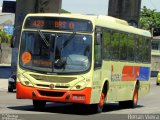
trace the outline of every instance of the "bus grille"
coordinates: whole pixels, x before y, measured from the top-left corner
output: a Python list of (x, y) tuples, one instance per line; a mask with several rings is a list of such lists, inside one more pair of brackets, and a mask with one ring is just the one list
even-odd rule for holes
[[(49, 88), (49, 85), (39, 84), (35, 84), (40, 87), (44, 87)], [(70, 87), (68, 86), (57, 86), (56, 84), (55, 88), (62, 88), (66, 89)]]
[(45, 76), (37, 75), (29, 74), (35, 79), (41, 81), (49, 82), (62, 83), (68, 83), (78, 78), (74, 77), (61, 77), (49, 76)]
[(38, 93), (39, 91), (40, 95), (44, 96), (55, 97), (62, 97), (64, 94), (64, 92), (57, 92), (45, 91), (39, 90)]

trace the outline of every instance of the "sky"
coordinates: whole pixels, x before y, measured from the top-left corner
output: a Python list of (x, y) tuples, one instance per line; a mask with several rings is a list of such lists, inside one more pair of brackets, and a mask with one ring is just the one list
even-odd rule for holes
[[(109, 0), (63, 0), (62, 4), (62, 8), (71, 12), (77, 13), (90, 14), (98, 14), (107, 15), (108, 13), (108, 4)], [(141, 7), (146, 6), (148, 8), (153, 9), (157, 9), (157, 11), (160, 11), (160, 5), (159, 7), (160, 0), (142, 0), (142, 2)]]
[[(108, 13), (108, 1), (110, 0), (62, 0), (62, 8), (73, 13), (91, 14), (102, 15), (107, 15)], [(159, 7), (160, 0), (142, 0), (142, 4), (141, 7), (143, 6), (147, 6), (145, 7), (152, 9), (157, 9), (155, 10), (160, 11), (160, 5)], [(0, 0), (0, 6), (2, 6), (2, 1), (4, 0)], [(9, 0), (12, 1), (16, 1), (14, 0)]]

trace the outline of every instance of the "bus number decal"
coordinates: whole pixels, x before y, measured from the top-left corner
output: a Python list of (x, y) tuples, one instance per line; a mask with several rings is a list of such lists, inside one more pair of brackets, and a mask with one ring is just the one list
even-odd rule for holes
[(33, 26), (36, 27), (44, 27), (44, 20), (36, 20), (33, 22)]

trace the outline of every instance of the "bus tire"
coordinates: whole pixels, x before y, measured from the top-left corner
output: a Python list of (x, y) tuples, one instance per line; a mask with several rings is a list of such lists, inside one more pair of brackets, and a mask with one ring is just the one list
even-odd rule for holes
[(159, 86), (160, 85), (157, 81), (156, 85)]
[(96, 113), (101, 113), (103, 109), (105, 100), (105, 95), (102, 91), (99, 102), (100, 103), (92, 105), (93, 108), (93, 112)]
[(136, 88), (133, 95), (133, 99), (128, 101), (121, 101), (119, 102), (119, 106), (125, 108), (136, 108), (138, 101), (138, 91)]
[(38, 100), (33, 100), (33, 105), (36, 110), (40, 110), (44, 109), (46, 105), (46, 101)]
[(135, 89), (133, 97), (133, 100), (129, 101), (128, 104), (130, 108), (136, 108), (137, 107), (138, 99), (138, 89)]
[(13, 92), (13, 88), (9, 87), (8, 88), (8, 92)]

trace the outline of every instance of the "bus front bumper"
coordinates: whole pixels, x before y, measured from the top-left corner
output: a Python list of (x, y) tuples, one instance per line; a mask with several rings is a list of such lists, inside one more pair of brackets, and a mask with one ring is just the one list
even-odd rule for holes
[(45, 89), (30, 87), (22, 85), (20, 82), (17, 82), (16, 85), (16, 90), (17, 88), (16, 95), (17, 99), (26, 99), (41, 100), (53, 102), (66, 102), (75, 103), (90, 104), (91, 90), (91, 88), (86, 88), (82, 90), (77, 91), (65, 90), (59, 90), (49, 89)]
[(157, 83), (160, 84), (160, 77), (157, 78)]

